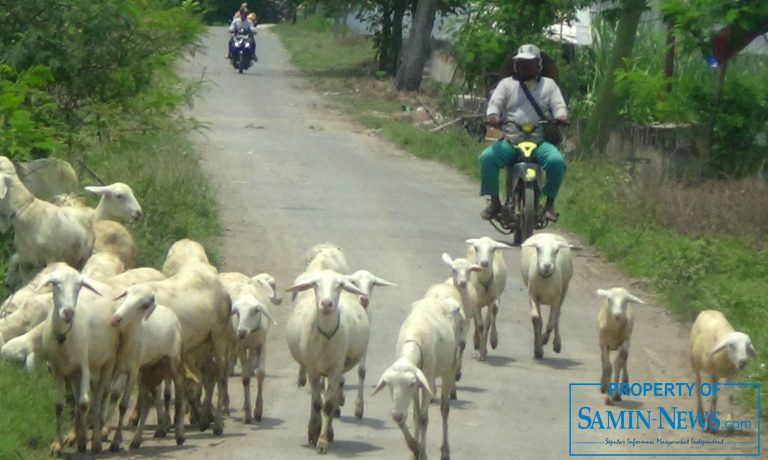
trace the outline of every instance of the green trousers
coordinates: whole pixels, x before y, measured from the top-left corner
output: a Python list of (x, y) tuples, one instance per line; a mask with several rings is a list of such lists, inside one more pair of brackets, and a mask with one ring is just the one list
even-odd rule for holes
[[(509, 141), (502, 139), (483, 150), (479, 157), (481, 165), (481, 188), (480, 195), (499, 195), (499, 171), (513, 161), (520, 153)], [(553, 145), (547, 142), (541, 142), (532, 155), (542, 167), (546, 174), (546, 183), (543, 188), (543, 194), (552, 199), (556, 198), (566, 172), (566, 164), (561, 152)]]

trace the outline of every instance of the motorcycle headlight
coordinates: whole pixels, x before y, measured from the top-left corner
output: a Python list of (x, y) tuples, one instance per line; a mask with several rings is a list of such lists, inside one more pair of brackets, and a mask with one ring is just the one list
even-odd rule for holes
[(529, 134), (533, 132), (535, 128), (535, 124), (528, 122), (521, 124), (521, 129), (524, 133)]

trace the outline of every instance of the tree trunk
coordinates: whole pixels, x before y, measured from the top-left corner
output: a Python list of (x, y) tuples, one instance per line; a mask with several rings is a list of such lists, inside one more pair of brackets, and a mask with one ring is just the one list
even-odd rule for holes
[(664, 67), (664, 76), (666, 80), (666, 92), (671, 93), (673, 84), (672, 83), (674, 75), (674, 63), (676, 51), (676, 42), (673, 24), (667, 23), (667, 30), (665, 54)]
[(424, 66), (430, 50), (431, 36), (438, 4), (438, 0), (420, 0), (418, 3), (409, 38), (403, 54), (403, 58), (397, 72), (396, 84), (399, 90), (415, 91), (419, 89), (422, 79)]
[(593, 113), (588, 122), (583, 138), (583, 146), (586, 151), (603, 153), (607, 143), (610, 127), (614, 124), (619, 112), (621, 101), (620, 97), (614, 92), (616, 70), (624, 68), (626, 59), (630, 57), (633, 49), (640, 17), (646, 5), (646, 0), (622, 0), (620, 17), (617, 28), (616, 39), (608, 65), (607, 71), (599, 89), (597, 99)]

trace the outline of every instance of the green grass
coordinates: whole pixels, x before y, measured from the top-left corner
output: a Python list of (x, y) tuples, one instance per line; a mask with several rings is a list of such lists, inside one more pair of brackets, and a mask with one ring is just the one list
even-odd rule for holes
[[(684, 321), (691, 322), (700, 310), (712, 308), (723, 311), (735, 328), (749, 334), (759, 354), (768, 350), (768, 331), (764, 326), (768, 317), (765, 301), (768, 297), (768, 255), (765, 248), (765, 235), (755, 237), (755, 232), (729, 236), (728, 232), (714, 233), (677, 231), (686, 224), (671, 226), (662, 221), (654, 222), (642, 210), (661, 205), (621, 168), (592, 160), (569, 159), (568, 174), (558, 201), (562, 217), (557, 224), (580, 235), (584, 242), (600, 250), (630, 276), (640, 278), (661, 295), (667, 306)], [(339, 107), (365, 126), (375, 129), (383, 136), (415, 156), (436, 160), (449, 165), (477, 180), (479, 167), (477, 157), (482, 145), (459, 130), (432, 133), (396, 115), (403, 103), (413, 104), (413, 96), (392, 91), (392, 81), (360, 75), (359, 69), (369, 65), (374, 55), (365, 41), (338, 41), (314, 20), (293, 25), (280, 25), (276, 29), (292, 56), (294, 64), (312, 75), (312, 81), (319, 89), (333, 93)], [(768, 395), (768, 371), (756, 361), (740, 375), (740, 379), (762, 383), (763, 401)], [(745, 403), (755, 408), (755, 395), (746, 395)], [(723, 203), (714, 207), (722, 213)], [(768, 410), (762, 409), (762, 416), (768, 415)], [(673, 187), (667, 193), (676, 193)]]
[(49, 458), (49, 448), (55, 432), (55, 420), (53, 396), (53, 384), (49, 374), (44, 369), (30, 374), (9, 363), (0, 361), (0, 434), (0, 459), (38, 460)]

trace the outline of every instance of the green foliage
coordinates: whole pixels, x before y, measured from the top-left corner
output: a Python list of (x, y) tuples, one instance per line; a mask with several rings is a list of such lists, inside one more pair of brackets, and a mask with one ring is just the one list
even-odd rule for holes
[[(158, 75), (163, 73), (165, 78), (173, 78), (172, 65), (180, 54), (193, 48), (203, 28), (190, 11), (189, 5), (177, 6), (170, 2), (158, 2), (151, 0), (107, 0), (96, 2), (73, 0), (47, 2), (36, 1), (12, 2), (0, 17), (0, 41), (6, 45), (0, 50), (0, 61), (10, 64), (20, 72), (41, 65), (48, 66), (53, 80), (47, 88), (57, 106), (56, 117), (67, 125), (68, 143), (73, 148), (85, 127), (97, 127), (102, 136), (112, 136), (122, 120), (132, 114), (127, 112), (133, 98), (146, 97)], [(169, 86), (171, 93), (154, 93), (159, 102), (155, 107), (174, 108), (175, 102), (163, 102), (185, 92), (182, 81), (176, 78), (176, 84)], [(150, 125), (154, 119), (149, 116), (142, 116), (144, 123)], [(166, 110), (163, 115), (167, 116), (172, 110)]]
[(41, 369), (31, 374), (5, 361), (0, 361), (0, 405), (3, 414), (0, 418), (0, 451), (0, 459), (18, 459), (41, 460), (49, 458), (48, 448), (53, 439), (55, 424), (53, 383), (47, 370)]
[(22, 72), (17, 72), (10, 65), (0, 65), (0, 152), (14, 159), (29, 159), (33, 156), (40, 156), (54, 150), (58, 144), (56, 124), (53, 116), (56, 110), (56, 106), (51, 97), (45, 90), (52, 81), (52, 76), (49, 69), (43, 66), (34, 66)]

